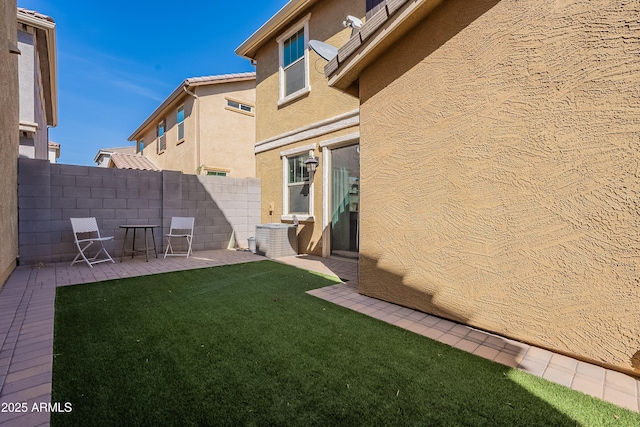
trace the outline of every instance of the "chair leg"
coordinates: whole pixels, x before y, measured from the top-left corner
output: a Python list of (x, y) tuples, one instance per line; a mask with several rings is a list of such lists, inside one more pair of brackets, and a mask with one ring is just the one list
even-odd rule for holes
[[(91, 258), (87, 258), (85, 252), (94, 242), (93, 240), (83, 247), (77, 242), (77, 247), (79, 252), (74, 259), (71, 264), (71, 266), (78, 262), (84, 261), (93, 269), (93, 264), (110, 261), (115, 264), (115, 262), (106, 249), (102, 241), (99, 242), (101, 247), (98, 251), (95, 256)], [(103, 251), (106, 257), (106, 258), (96, 261)], [(81, 257), (83, 259), (77, 259)]]
[[(94, 242), (92, 241), (88, 243), (83, 247), (78, 243), (76, 243), (79, 252), (74, 259), (71, 264), (71, 266), (78, 262), (80, 262), (85, 261), (91, 268), (93, 267), (91, 261), (86, 257), (85, 252)], [(80, 256), (83, 260), (79, 260)]]
[[(103, 251), (107, 258), (109, 260), (113, 263), (115, 263), (115, 262), (108, 252), (104, 246), (103, 242), (100, 242), (102, 247), (101, 251)], [(106, 262), (106, 259), (105, 260)]]
[(167, 237), (167, 247), (165, 251), (165, 252), (164, 256), (165, 260), (168, 254), (169, 250), (171, 250), (171, 254), (173, 254), (173, 251), (171, 247), (171, 238), (169, 237)]
[(179, 236), (181, 237), (185, 237), (187, 241), (188, 248), (186, 252), (174, 252), (173, 248), (171, 244), (171, 237), (167, 236), (167, 247), (165, 251), (164, 258), (168, 256), (185, 256), (186, 254), (187, 259), (191, 254), (192, 256), (192, 247), (191, 243), (192, 239), (188, 236)]

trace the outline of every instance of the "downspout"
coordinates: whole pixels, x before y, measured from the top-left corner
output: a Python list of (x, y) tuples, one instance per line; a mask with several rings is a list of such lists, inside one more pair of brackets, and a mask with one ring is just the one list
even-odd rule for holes
[(199, 97), (195, 93), (190, 91), (185, 83), (185, 86), (183, 88), (186, 93), (190, 95), (194, 98), (195, 110), (195, 145), (194, 149), (195, 161), (195, 170), (197, 174), (200, 174), (200, 168), (201, 166), (200, 161), (201, 157), (200, 148), (200, 137), (199, 114)]

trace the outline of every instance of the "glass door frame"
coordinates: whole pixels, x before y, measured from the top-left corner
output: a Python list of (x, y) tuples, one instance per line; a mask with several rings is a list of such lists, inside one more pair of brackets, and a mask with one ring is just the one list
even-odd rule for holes
[(332, 163), (331, 165), (332, 150), (354, 145), (359, 145), (360, 141), (360, 136), (359, 132), (358, 132), (334, 138), (321, 142), (323, 164), (322, 167), (322, 193), (323, 197), (322, 212), (322, 256), (328, 258), (331, 254), (331, 183)]

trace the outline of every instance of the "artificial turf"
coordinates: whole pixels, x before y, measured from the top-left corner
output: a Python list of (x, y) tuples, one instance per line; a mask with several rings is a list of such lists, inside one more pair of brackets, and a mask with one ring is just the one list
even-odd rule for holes
[(475, 426), (640, 425), (640, 415), (577, 392), (481, 358), (305, 294), (307, 290), (334, 284), (333, 279), (269, 261), (170, 273), (61, 288), (57, 289), (56, 303), (52, 402), (71, 403), (72, 412), (52, 414), (52, 425), (103, 426), (233, 426), (244, 425), (267, 426), (383, 426), (392, 425)]

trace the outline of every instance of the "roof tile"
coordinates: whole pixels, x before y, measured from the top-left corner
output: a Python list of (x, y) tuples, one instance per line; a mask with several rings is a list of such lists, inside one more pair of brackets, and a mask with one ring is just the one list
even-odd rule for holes
[(130, 154), (114, 152), (111, 156), (111, 161), (116, 168), (121, 169), (149, 170), (154, 171), (160, 171), (160, 169), (149, 159), (141, 155)]

